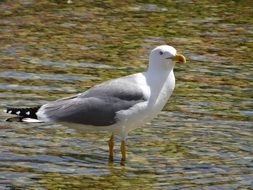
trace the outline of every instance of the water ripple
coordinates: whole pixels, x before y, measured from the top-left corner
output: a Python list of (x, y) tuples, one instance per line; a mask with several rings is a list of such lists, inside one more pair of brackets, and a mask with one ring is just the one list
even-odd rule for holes
[(89, 80), (93, 80), (98, 79), (97, 77), (84, 75), (79, 75), (55, 74), (49, 74), (35, 73), (31, 73), (19, 71), (12, 71), (8, 70), (6, 71), (0, 72), (0, 77), (7, 78), (23, 79), (36, 80), (40, 79), (43, 80), (50, 80), (69, 81), (78, 81), (78, 80), (82, 81)]

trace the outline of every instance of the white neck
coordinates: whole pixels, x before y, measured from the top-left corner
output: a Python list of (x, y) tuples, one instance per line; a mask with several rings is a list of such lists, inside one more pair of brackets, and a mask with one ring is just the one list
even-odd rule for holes
[(171, 63), (170, 64), (162, 62), (158, 62), (154, 60), (150, 59), (146, 74), (149, 81), (153, 83), (152, 81), (156, 81), (158, 83), (163, 84), (166, 79), (167, 81), (168, 75), (169, 77), (170, 72), (173, 72), (173, 69), (175, 64)]
[[(174, 89), (175, 81), (176, 80), (171, 80), (173, 81), (172, 83), (174, 84), (169, 84), (170, 79), (174, 79), (174, 74), (173, 72), (174, 64), (158, 63), (157, 62), (155, 63), (150, 60), (149, 66), (146, 73), (145, 73), (147, 80), (148, 85), (150, 86), (152, 95), (151, 94), (152, 99), (156, 100), (161, 93), (165, 93), (168, 94), (164, 96), (166, 96), (169, 94), (170, 88)], [(152, 103), (152, 102), (153, 101), (149, 102)]]

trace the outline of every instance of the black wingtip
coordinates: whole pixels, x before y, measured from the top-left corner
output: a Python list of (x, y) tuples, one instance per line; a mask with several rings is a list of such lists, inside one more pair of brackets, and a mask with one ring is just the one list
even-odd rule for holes
[(5, 112), (9, 114), (13, 114), (19, 116), (16, 118), (21, 118), (21, 120), (24, 118), (28, 118), (37, 119), (37, 117), (36, 113), (40, 107), (41, 106), (36, 106), (38, 107), (26, 108), (20, 108), (6, 107), (6, 108)]

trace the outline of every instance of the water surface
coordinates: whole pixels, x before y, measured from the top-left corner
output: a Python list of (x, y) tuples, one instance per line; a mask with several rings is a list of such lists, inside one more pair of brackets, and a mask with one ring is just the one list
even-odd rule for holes
[(175, 91), (160, 115), (144, 128), (130, 132), (127, 144), (128, 159), (125, 166), (120, 166), (119, 141), (116, 142), (116, 156), (114, 164), (107, 164), (107, 141), (110, 134), (81, 134), (76, 131), (58, 125), (13, 123), (4, 122), (8, 115), (0, 112), (0, 189), (126, 189), (130, 187), (136, 189), (251, 189), (253, 185), (253, 92), (253, 16), (252, 1), (176, 1), (170, 2), (156, 1), (74, 1), (70, 4), (65, 1), (35, 1), (31, 0), (21, 1), (0, 1), (0, 88), (1, 110), (6, 106), (33, 106), (81, 92), (96, 84), (106, 80), (145, 70), (149, 51), (157, 45), (171, 44), (187, 57), (188, 63), (184, 65), (176, 64), (175, 73), (177, 82)]

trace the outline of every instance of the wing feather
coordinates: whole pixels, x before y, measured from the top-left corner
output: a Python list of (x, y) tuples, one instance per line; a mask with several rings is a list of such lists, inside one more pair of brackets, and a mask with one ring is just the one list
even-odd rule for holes
[(119, 79), (109, 81), (93, 87), (85, 92), (71, 97), (58, 100), (47, 104), (41, 107), (38, 113), (38, 117), (43, 119), (43, 116), (50, 120), (54, 121), (74, 123), (89, 125), (100, 126), (108, 126), (113, 124), (117, 122), (116, 113), (119, 111), (128, 109), (136, 104), (147, 100), (142, 91), (136, 84), (133, 80), (126, 80), (127, 76)]

